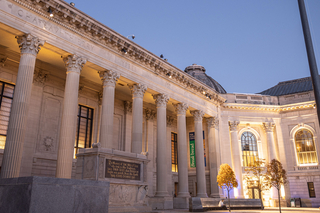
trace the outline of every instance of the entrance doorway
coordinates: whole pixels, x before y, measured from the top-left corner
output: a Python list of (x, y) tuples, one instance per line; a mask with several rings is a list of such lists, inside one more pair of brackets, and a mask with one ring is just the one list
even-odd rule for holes
[(251, 187), (247, 189), (249, 190), (248, 191), (249, 199), (260, 199), (260, 196), (258, 187)]

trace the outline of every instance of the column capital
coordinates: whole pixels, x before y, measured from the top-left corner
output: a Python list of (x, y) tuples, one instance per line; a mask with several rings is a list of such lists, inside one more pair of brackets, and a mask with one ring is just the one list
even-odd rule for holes
[(157, 113), (153, 110), (147, 108), (146, 110), (145, 108), (146, 120), (153, 120), (156, 114)]
[(190, 111), (190, 112), (193, 117), (195, 122), (202, 122), (203, 116), (204, 116), (204, 112), (200, 110), (193, 110), (195, 111)]
[(17, 42), (19, 45), (19, 49), (20, 47), (21, 54), (27, 53), (32, 54), (35, 56), (36, 56), (43, 45), (44, 45), (45, 41), (40, 39), (39, 38), (28, 33), (20, 36), (16, 36)]
[(208, 117), (210, 118), (206, 118), (206, 120), (208, 128), (215, 128), (217, 129), (219, 125), (219, 121), (217, 117)]
[(126, 113), (131, 112), (132, 112), (132, 102), (130, 101), (124, 101), (124, 108)]
[(98, 72), (103, 84), (103, 87), (108, 86), (115, 87), (116, 83), (120, 76), (117, 72), (109, 70), (104, 70), (106, 71), (100, 71)]
[(175, 108), (177, 115), (186, 115), (186, 112), (188, 108), (188, 105), (184, 103), (176, 103), (178, 104), (173, 104), (173, 105)]
[(239, 123), (241, 122), (237, 121), (229, 121), (230, 132), (231, 131), (237, 131), (238, 129)]
[(264, 130), (267, 132), (273, 132), (274, 126), (275, 128), (275, 123), (271, 122), (264, 122), (263, 125)]
[(169, 100), (169, 97), (166, 95), (162, 93), (160, 94), (154, 94), (153, 97), (155, 100), (157, 107), (157, 108), (160, 107), (166, 107)]
[(134, 98), (143, 98), (145, 92), (147, 88), (145, 85), (139, 84), (128, 84), (128, 85), (131, 90), (133, 97)]
[(83, 66), (87, 61), (86, 59), (80, 56), (74, 55), (76, 54), (73, 54), (65, 56), (62, 57), (64, 62), (67, 69), (67, 73), (70, 72), (75, 72), (79, 74), (80, 74), (81, 70), (82, 70)]
[(168, 115), (167, 116), (167, 120), (166, 118), (167, 124), (168, 125), (166, 126), (171, 127), (171, 125), (172, 125), (174, 120), (172, 116)]

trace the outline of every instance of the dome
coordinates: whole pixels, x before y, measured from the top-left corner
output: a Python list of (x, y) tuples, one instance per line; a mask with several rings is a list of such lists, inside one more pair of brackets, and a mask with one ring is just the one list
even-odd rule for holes
[(216, 81), (205, 73), (206, 69), (202, 66), (200, 65), (194, 64), (185, 68), (185, 72), (192, 76), (198, 80), (202, 82), (208, 86), (214, 89), (216, 92), (224, 94), (227, 93), (223, 87)]

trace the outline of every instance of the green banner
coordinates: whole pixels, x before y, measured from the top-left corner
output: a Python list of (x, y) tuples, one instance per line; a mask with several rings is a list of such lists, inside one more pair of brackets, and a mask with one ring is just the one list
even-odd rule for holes
[(195, 150), (195, 133), (193, 132), (189, 132), (189, 138), (190, 154), (190, 166), (191, 168), (195, 168), (196, 166)]

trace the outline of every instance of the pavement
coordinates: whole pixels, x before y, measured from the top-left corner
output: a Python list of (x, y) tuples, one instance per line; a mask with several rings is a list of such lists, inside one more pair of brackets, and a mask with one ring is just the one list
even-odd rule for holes
[[(296, 213), (305, 213), (303, 212), (310, 213), (320, 213), (320, 209), (318, 208), (306, 208), (282, 207), (281, 210), (282, 212), (287, 213), (291, 212)], [(263, 210), (233, 210), (230, 212), (243, 213), (274, 213), (279, 212), (279, 208), (267, 207)], [(162, 210), (154, 211), (151, 213), (178, 213), (189, 212), (189, 210), (188, 209), (185, 209), (181, 210)], [(229, 213), (229, 211), (227, 210), (216, 210), (212, 211), (205, 211), (208, 212), (214, 212), (225, 213)]]

